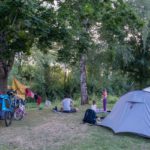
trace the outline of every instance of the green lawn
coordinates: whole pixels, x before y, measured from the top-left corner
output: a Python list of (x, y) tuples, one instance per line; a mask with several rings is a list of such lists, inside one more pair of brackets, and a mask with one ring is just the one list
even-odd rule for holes
[(19, 121), (14, 121), (10, 127), (4, 127), (1, 121), (0, 128), (0, 150), (150, 150), (150, 144), (149, 139), (144, 138), (136, 135), (130, 134), (120, 134), (116, 135), (109, 129), (103, 127), (97, 126), (93, 126), (86, 124), (82, 124), (82, 119), (84, 115), (84, 111), (90, 106), (83, 106), (79, 107), (80, 111), (74, 114), (55, 113), (50, 110), (52, 109), (45, 109), (39, 110), (36, 108), (27, 110), (27, 114), (23, 120)]

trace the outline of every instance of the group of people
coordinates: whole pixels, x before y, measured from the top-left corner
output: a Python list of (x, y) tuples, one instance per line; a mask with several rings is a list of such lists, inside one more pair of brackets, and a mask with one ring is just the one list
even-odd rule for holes
[[(107, 111), (107, 94), (108, 96), (107, 91), (105, 88), (102, 93), (102, 99), (103, 107), (103, 111)], [(99, 111), (101, 110), (97, 108), (96, 102), (94, 99), (91, 106), (91, 109), (95, 111), (97, 113), (101, 112)]]
[[(67, 96), (66, 95), (62, 101), (62, 107), (61, 107), (59, 111), (57, 107), (57, 106), (52, 110), (62, 112), (68, 113), (71, 113), (76, 112), (79, 110), (77, 108), (73, 107), (73, 100)], [(107, 109), (107, 91), (105, 88), (102, 93), (102, 99), (103, 107), (103, 111), (106, 111)], [(91, 108), (93, 110), (97, 113), (100, 112), (100, 108), (99, 110), (97, 107), (95, 99), (92, 103)]]

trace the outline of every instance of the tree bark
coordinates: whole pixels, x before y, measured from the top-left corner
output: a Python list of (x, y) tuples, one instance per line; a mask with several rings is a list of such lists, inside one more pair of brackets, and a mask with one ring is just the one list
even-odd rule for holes
[(7, 82), (9, 73), (12, 68), (14, 60), (14, 57), (12, 57), (8, 60), (4, 60), (0, 59), (0, 93), (5, 93), (7, 90)]
[(0, 94), (5, 93), (7, 89), (7, 77), (3, 78), (0, 78)]
[(86, 74), (86, 67), (85, 63), (86, 65), (85, 61), (85, 57), (86, 56), (82, 55), (80, 61), (80, 79), (81, 93), (81, 105), (88, 104), (88, 96), (87, 89)]
[(6, 39), (7, 34), (8, 34), (10, 33), (3, 31), (5, 30), (1, 30), (0, 33), (0, 93), (5, 93), (7, 89), (7, 81), (9, 73), (12, 68), (14, 60), (14, 57), (15, 55), (11, 50), (11, 54), (9, 58), (4, 57), (7, 56), (8, 56), (8, 54), (10, 51), (8, 51), (8, 47), (7, 38)]

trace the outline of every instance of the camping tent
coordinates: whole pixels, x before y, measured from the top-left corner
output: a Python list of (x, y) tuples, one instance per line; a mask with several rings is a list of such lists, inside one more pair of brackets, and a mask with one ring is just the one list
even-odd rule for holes
[(119, 133), (128, 132), (139, 134), (150, 138), (150, 92), (144, 91), (144, 90), (142, 91), (133, 91), (126, 94), (121, 97), (117, 102), (113, 108), (110, 114), (102, 121), (100, 125), (111, 128), (115, 133)]
[(150, 87), (146, 87), (148, 88), (144, 88), (143, 91), (145, 91), (150, 92)]

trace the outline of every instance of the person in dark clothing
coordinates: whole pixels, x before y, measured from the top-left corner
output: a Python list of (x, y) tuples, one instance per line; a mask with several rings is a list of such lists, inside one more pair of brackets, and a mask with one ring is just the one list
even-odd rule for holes
[(41, 104), (42, 98), (36, 93), (34, 96), (34, 98), (38, 106)]

